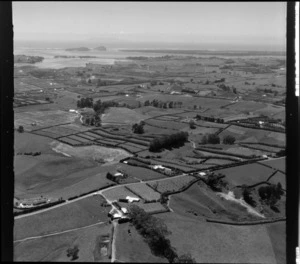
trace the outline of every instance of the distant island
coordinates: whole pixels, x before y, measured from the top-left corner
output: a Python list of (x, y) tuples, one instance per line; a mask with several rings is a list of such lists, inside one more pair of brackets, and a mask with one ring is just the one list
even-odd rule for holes
[(106, 47), (102, 46), (101, 46), (94, 48), (95, 50), (102, 51), (106, 51), (107, 50)]
[(75, 48), (69, 48), (64, 51), (89, 51), (93, 50), (104, 51), (108, 50), (105, 48), (107, 47), (101, 46), (94, 48), (81, 47)]
[(162, 49), (158, 50), (154, 49), (131, 49), (133, 50), (128, 49), (124, 49), (119, 51), (128, 52), (133, 52), (154, 53), (159, 53), (180, 54), (185, 54), (189, 55), (193, 54), (200, 55), (210, 55), (215, 56), (213, 55), (226, 56), (284, 56), (287, 54), (283, 51), (227, 51), (221, 50), (217, 51), (203, 50), (182, 50)]
[(86, 47), (80, 47), (78, 48), (71, 48), (65, 50), (67, 51), (89, 51), (90, 49)]
[(97, 58), (97, 56), (75, 56), (61, 55), (57, 55), (53, 57), (56, 58), (81, 58), (79, 59), (86, 58)]
[(43, 61), (44, 59), (44, 57), (39, 56), (35, 56), (19, 55), (15, 55), (14, 58), (14, 63), (28, 63), (32, 64)]

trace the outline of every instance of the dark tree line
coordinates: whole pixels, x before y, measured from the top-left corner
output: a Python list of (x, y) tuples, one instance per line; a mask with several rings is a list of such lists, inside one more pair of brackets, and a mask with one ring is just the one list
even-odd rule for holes
[(129, 215), (132, 224), (136, 229), (143, 237), (145, 241), (149, 246), (153, 254), (160, 257), (165, 257), (171, 263), (196, 263), (194, 259), (188, 254), (180, 256), (177, 255), (175, 248), (171, 246), (171, 241), (165, 237), (171, 234), (167, 227), (163, 221), (147, 213), (141, 208), (135, 205), (131, 205), (129, 208)]
[[(213, 134), (207, 134), (202, 137), (201, 143), (204, 144), (220, 144), (221, 140), (219, 136), (217, 134), (211, 133)], [(223, 137), (223, 144), (231, 145), (235, 143), (236, 138), (230, 135), (228, 135)]]
[(87, 107), (88, 108), (92, 108), (93, 106), (93, 100), (94, 99), (90, 98), (86, 97), (88, 98), (81, 98), (81, 99), (77, 101), (77, 107), (79, 108), (83, 108)]
[(157, 138), (153, 139), (150, 143), (149, 151), (158, 151), (163, 148), (172, 148), (172, 147), (181, 145), (188, 140), (188, 133), (186, 132), (178, 132), (178, 133), (167, 135), (161, 138)]
[(166, 108), (164, 109), (171, 108), (181, 108), (183, 104), (182, 102), (170, 101), (166, 102), (155, 99), (151, 101), (149, 100), (148, 100), (144, 102), (144, 106), (151, 106), (159, 108)]
[(101, 102), (100, 98), (99, 100), (96, 101), (93, 105), (93, 109), (97, 114), (101, 114), (104, 113), (107, 108), (111, 107), (115, 107), (119, 106), (119, 103), (117, 102), (111, 101)]
[(204, 116), (196, 115), (196, 119), (199, 120), (207, 121), (211, 122), (224, 123), (224, 120), (220, 118), (208, 117)]

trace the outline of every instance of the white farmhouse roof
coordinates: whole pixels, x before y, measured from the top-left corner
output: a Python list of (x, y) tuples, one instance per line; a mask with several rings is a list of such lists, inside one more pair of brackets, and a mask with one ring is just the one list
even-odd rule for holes
[(117, 177), (123, 176), (123, 173), (118, 172), (113, 175)]
[(165, 169), (165, 167), (161, 165), (153, 165), (153, 168), (156, 169)]
[(128, 212), (127, 208), (123, 207), (122, 206), (121, 210), (124, 214), (128, 213)]
[(126, 199), (130, 202), (136, 201), (140, 201), (140, 199), (135, 197), (127, 196), (126, 195)]
[(123, 216), (119, 213), (115, 213), (114, 215), (113, 213), (113, 218), (116, 219), (117, 218), (121, 218)]
[(207, 174), (204, 172), (199, 172), (198, 174), (201, 176), (205, 176)]

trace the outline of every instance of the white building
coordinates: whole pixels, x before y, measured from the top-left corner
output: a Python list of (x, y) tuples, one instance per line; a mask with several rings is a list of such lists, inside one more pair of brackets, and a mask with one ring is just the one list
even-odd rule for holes
[(140, 200), (140, 198), (133, 197), (129, 196), (126, 196), (125, 200), (126, 198), (129, 203), (135, 202), (139, 202)]
[(123, 207), (122, 206), (121, 211), (125, 214), (129, 213), (128, 212), (127, 208)]

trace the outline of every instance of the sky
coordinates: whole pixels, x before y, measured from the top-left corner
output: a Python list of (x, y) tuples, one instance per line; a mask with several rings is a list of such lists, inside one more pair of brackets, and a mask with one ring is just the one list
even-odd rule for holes
[(30, 41), (81, 42), (116, 43), (120, 42), (143, 43), (149, 42), (193, 44), (204, 43), (231, 44), (237, 46), (258, 46), (262, 49), (282, 49), (285, 45), (286, 21), (286, 3), (282, 2), (229, 2), (225, 3), (219, 2), (25, 2), (13, 2), (13, 13), (14, 35), (15, 41)]

